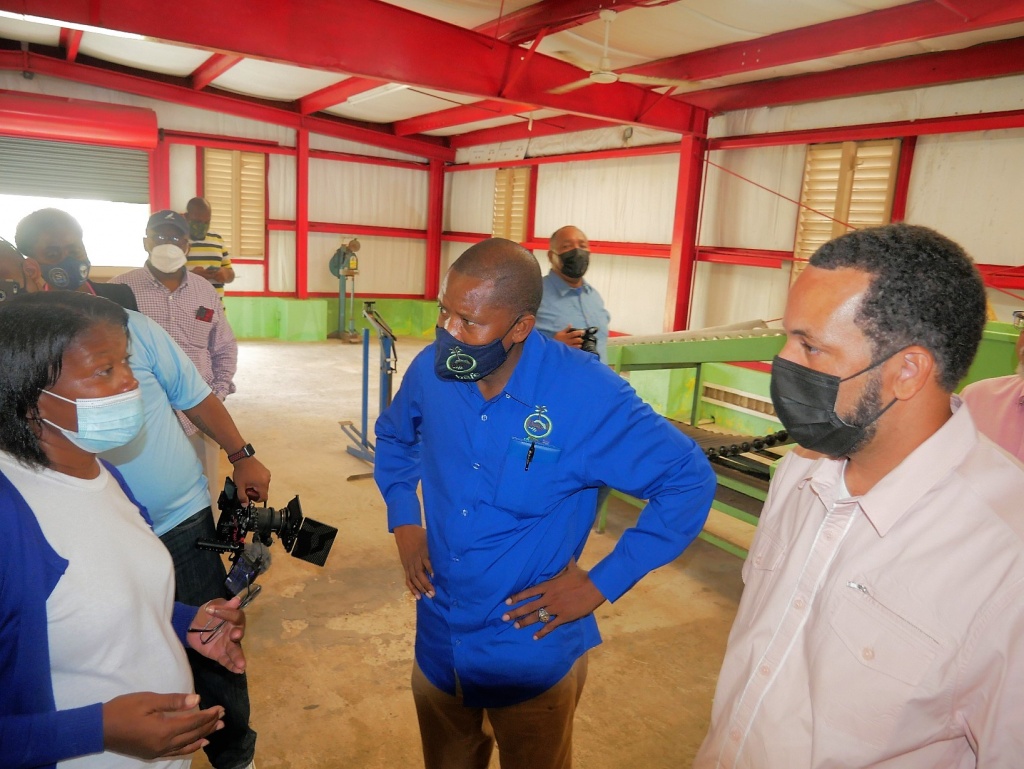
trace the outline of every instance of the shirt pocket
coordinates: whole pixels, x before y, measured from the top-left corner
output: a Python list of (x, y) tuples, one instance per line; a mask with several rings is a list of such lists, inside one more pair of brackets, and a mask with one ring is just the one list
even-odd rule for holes
[(189, 343), (195, 347), (204, 349), (208, 347), (209, 339), (213, 326), (212, 322), (204, 321), (192, 316), (186, 323), (186, 336)]
[(765, 528), (757, 531), (757, 539), (742, 568), (742, 575), (744, 583), (744, 597), (749, 593), (752, 597), (752, 613), (746, 616), (758, 617), (785, 555), (786, 550), (777, 537)]
[(840, 645), (837, 650), (833, 642), (826, 642), (826, 651), (817, 670), (825, 680), (818, 692), (823, 720), (839, 731), (876, 746), (889, 745), (896, 728), (900, 727), (907, 704), (927, 696), (928, 689), (918, 689), (940, 654), (941, 644), (912, 620), (904, 616), (883, 596), (876, 597), (865, 586), (852, 584), (841, 587), (836, 607), (829, 623), (831, 634)]
[(493, 502), (495, 506), (509, 511), (518, 517), (535, 517), (543, 515), (554, 496), (555, 488), (564, 470), (559, 466), (562, 450), (548, 444), (537, 443), (519, 438), (512, 438), (508, 445), (496, 487)]

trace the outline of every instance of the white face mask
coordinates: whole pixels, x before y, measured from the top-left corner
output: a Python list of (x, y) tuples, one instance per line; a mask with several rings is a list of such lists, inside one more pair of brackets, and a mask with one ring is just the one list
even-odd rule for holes
[(150, 261), (153, 267), (160, 272), (169, 274), (176, 272), (186, 265), (187, 259), (185, 252), (176, 244), (168, 243), (163, 243), (154, 247), (150, 254)]

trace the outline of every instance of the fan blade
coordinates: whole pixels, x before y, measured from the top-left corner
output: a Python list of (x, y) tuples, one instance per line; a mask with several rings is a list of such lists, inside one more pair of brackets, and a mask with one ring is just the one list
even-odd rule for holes
[(572, 51), (566, 50), (552, 51), (552, 55), (563, 60), (572, 65), (577, 67), (583, 71), (588, 72), (592, 70), (592, 62), (586, 62), (582, 56)]
[(627, 73), (618, 73), (618, 78), (620, 82), (626, 82), (640, 85), (661, 86), (668, 86), (681, 88), (688, 87), (692, 87), (692, 82), (687, 80), (666, 78)]
[(576, 90), (585, 86), (594, 84), (589, 77), (574, 81), (564, 85), (548, 90), (548, 93), (553, 94), (564, 94)]

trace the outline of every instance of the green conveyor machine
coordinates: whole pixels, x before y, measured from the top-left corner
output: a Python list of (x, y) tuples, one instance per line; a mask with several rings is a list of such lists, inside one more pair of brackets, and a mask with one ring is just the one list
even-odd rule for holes
[[(640, 396), (681, 431), (693, 438), (708, 456), (719, 480), (713, 507), (718, 513), (756, 527), (773, 469), (792, 445), (775, 415), (769, 395), (770, 376), (766, 365), (782, 348), (786, 337), (781, 329), (768, 327), (762, 320), (729, 326), (648, 336), (615, 337), (609, 340), (608, 364), (629, 380)], [(989, 322), (979, 352), (961, 387), (975, 380), (1012, 373), (1016, 365), (1014, 347), (1018, 332), (1011, 324)], [(745, 547), (705, 529), (700, 538), (740, 557), (747, 557)], [(607, 502), (598, 513), (597, 530), (603, 533), (607, 518)], [(640, 507), (645, 503), (613, 489), (612, 495)]]

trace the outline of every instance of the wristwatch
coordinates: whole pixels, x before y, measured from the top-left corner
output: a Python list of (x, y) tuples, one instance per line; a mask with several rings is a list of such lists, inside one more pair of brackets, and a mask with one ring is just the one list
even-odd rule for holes
[(247, 443), (242, 448), (235, 452), (227, 455), (229, 462), (233, 464), (244, 458), (254, 456), (255, 451), (251, 444)]

